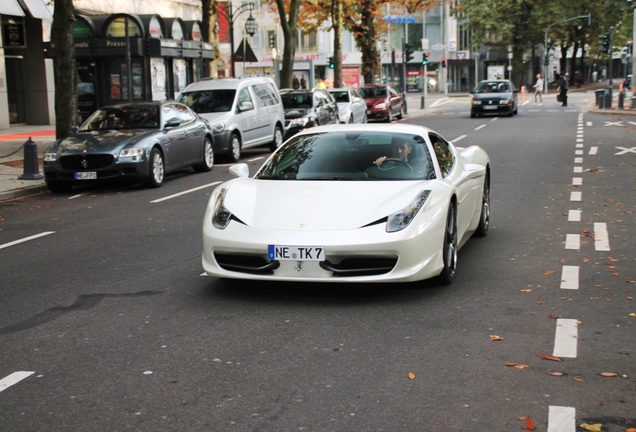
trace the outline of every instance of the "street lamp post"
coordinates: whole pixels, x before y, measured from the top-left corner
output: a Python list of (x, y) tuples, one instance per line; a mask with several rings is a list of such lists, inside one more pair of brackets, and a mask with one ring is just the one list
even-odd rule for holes
[(255, 24), (255, 21), (251, 14), (251, 11), (254, 10), (254, 3), (252, 2), (244, 4), (235, 10), (233, 10), (233, 6), (231, 2), (227, 2), (226, 8), (218, 8), (217, 11), (226, 18), (229, 24), (230, 34), (230, 43), (231, 51), (230, 56), (231, 72), (231, 76), (235, 78), (234, 50), (234, 23), (237, 17), (246, 11), (250, 11), (250, 17)]
[[(251, 38), (255, 35), (258, 29), (258, 25), (256, 21), (253, 17), (251, 12), (246, 22), (244, 27), (245, 31)], [(244, 36), (243, 45), (243, 75), (247, 74), (246, 73), (246, 55), (245, 55), (247, 43)]]
[(550, 28), (555, 25), (578, 19), (587, 18), (588, 20), (588, 26), (591, 25), (591, 14), (578, 16), (561, 21), (551, 24), (545, 29), (544, 50), (544, 93), (547, 94), (548, 90), (548, 83), (549, 65), (548, 42), (548, 32)]

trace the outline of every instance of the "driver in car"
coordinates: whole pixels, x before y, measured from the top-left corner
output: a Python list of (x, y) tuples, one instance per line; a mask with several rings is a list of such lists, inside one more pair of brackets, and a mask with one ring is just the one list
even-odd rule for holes
[[(408, 140), (401, 138), (392, 138), (392, 158), (399, 159), (408, 165), (408, 157), (412, 150), (411, 144)], [(377, 166), (381, 166), (387, 158), (387, 156), (381, 156), (372, 163)]]

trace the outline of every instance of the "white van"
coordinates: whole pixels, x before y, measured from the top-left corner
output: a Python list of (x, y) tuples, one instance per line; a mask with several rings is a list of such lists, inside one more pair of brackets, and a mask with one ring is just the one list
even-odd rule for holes
[(202, 117), (208, 120), (214, 135), (214, 151), (218, 154), (227, 154), (229, 160), (235, 162), (240, 159), (241, 149), (268, 144), (272, 152), (283, 143), (285, 118), (283, 106), (277, 86), (271, 78), (256, 76), (246, 76), (238, 78), (205, 78), (186, 87), (178, 97), (178, 101), (187, 105)]

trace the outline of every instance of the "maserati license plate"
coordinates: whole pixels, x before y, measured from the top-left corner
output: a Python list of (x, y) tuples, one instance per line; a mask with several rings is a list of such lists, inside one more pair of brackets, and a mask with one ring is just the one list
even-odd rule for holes
[(92, 180), (97, 179), (97, 177), (96, 172), (76, 172), (74, 176), (76, 180)]
[(283, 260), (306, 261), (319, 261), (324, 260), (324, 247), (318, 246), (292, 246), (272, 245), (268, 245), (268, 258), (271, 260)]

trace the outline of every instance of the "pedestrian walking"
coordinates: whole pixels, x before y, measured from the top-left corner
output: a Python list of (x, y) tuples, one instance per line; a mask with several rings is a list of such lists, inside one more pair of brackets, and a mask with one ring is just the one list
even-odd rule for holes
[(538, 95), (540, 101), (540, 105), (542, 105), (542, 91), (544, 83), (544, 81), (541, 76), (541, 74), (537, 74), (536, 77), (537, 79), (535, 85), (534, 83), (535, 95), (534, 93), (535, 106), (537, 103), (537, 97)]
[(561, 107), (567, 107), (567, 105), (568, 80), (569, 76), (567, 72), (565, 73), (564, 73), (561, 79), (560, 84), (557, 90), (559, 93), (560, 99), (562, 103)]

